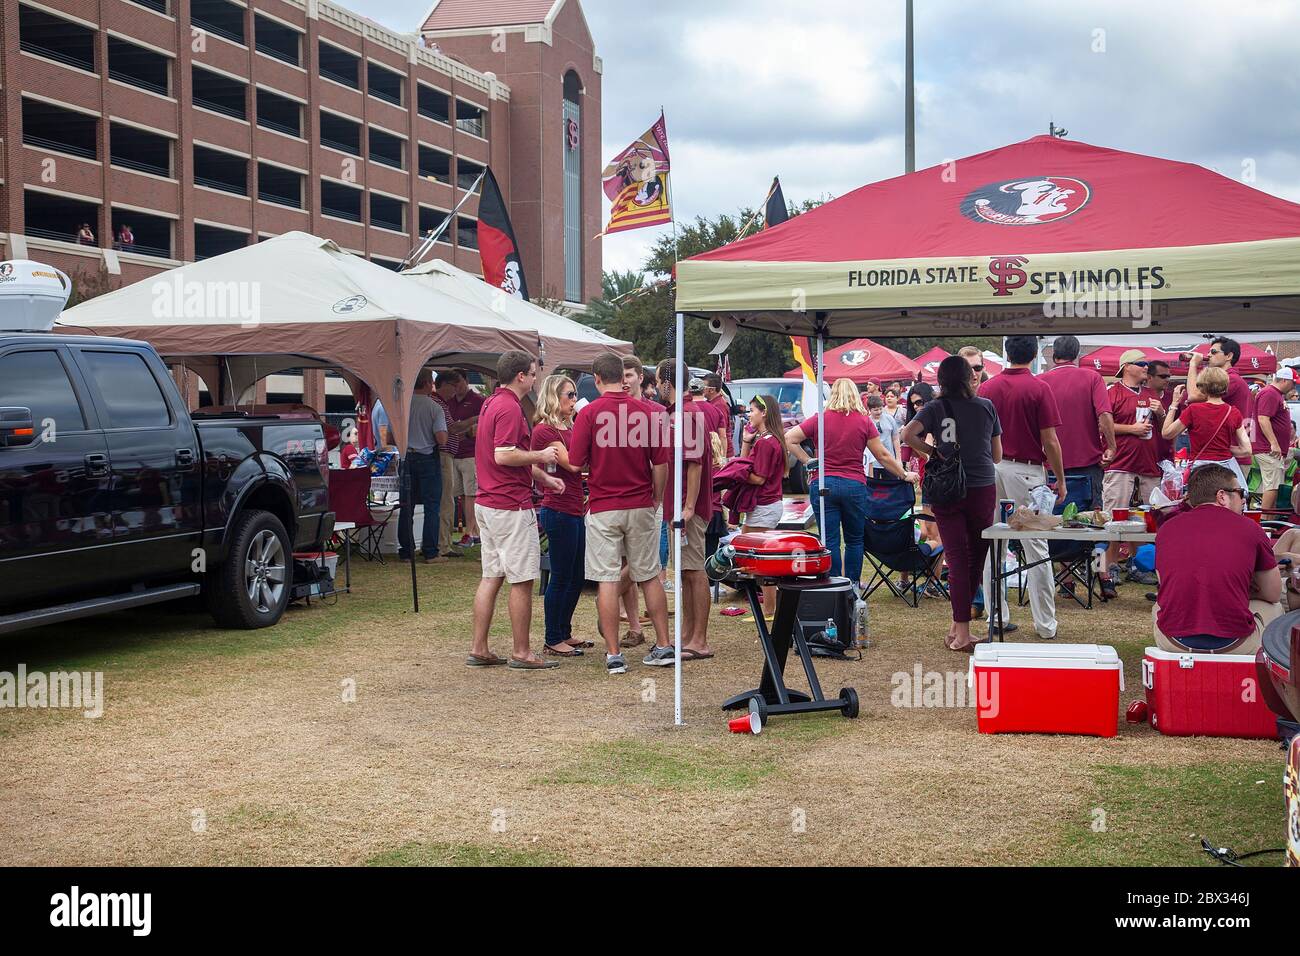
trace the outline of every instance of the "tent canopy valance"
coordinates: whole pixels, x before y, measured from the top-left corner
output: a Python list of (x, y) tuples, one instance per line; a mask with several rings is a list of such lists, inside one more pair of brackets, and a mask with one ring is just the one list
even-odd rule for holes
[[(1264, 330), (1293, 328), (1300, 314), (1300, 206), (1195, 165), (1042, 136), (861, 188), (755, 236), (684, 261), (677, 268), (677, 309), (684, 314), (733, 316), (740, 326), (796, 335), (816, 334), (834, 314), (834, 335), (1027, 334)], [(1115, 302), (1106, 315), (1090, 314), (1079, 300), (1104, 298), (1109, 290), (1151, 299), (1145, 319)]]

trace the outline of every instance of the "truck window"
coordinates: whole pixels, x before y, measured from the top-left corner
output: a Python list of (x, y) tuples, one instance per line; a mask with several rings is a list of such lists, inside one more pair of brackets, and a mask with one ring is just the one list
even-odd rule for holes
[(81, 351), (80, 356), (104, 401), (105, 407), (102, 411), (108, 417), (103, 427), (110, 428), (168, 427), (172, 421), (165, 397), (142, 355), (135, 352)]
[(46, 431), (50, 422), (54, 425), (55, 433), (85, 431), (85, 420), (74, 390), (58, 354), (50, 350), (11, 353), (0, 358), (0, 407), (26, 407), (31, 409), (34, 424), (38, 434)]

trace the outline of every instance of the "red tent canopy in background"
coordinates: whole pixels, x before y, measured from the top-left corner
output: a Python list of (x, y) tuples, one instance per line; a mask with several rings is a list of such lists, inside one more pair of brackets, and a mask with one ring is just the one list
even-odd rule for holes
[[(1248, 343), (1242, 343), (1240, 360), (1235, 367), (1242, 376), (1272, 375), (1276, 371), (1278, 363), (1275, 355)], [(1124, 352), (1132, 350), (1135, 346), (1107, 346), (1089, 353), (1081, 358), (1080, 364), (1092, 367), (1105, 377), (1118, 375), (1119, 358)], [(1186, 377), (1188, 365), (1180, 360), (1181, 351), (1167, 351), (1153, 347), (1140, 347), (1149, 362), (1157, 360), (1168, 363), (1174, 377)], [(1207, 356), (1210, 347), (1208, 343), (1197, 347), (1193, 350)]]
[(921, 381), (933, 386), (937, 383), (937, 367), (945, 359), (950, 357), (950, 353), (941, 348), (936, 346), (915, 359), (916, 363), (921, 367)]
[[(856, 340), (826, 353), (824, 357), (825, 378), (828, 383), (846, 377), (861, 385), (873, 380), (878, 383), (897, 381), (908, 383), (920, 378), (920, 366), (913, 360), (872, 340), (863, 338)], [(800, 367), (786, 373), (786, 378), (801, 378), (804, 373)]]

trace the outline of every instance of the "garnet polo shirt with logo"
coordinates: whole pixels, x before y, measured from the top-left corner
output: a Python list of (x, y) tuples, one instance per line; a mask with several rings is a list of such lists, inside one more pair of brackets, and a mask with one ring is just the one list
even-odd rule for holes
[(1285, 398), (1279, 390), (1271, 384), (1263, 387), (1255, 398), (1256, 426), (1252, 449), (1256, 454), (1268, 454), (1270, 450), (1269, 442), (1258, 422), (1264, 419), (1269, 419), (1277, 442), (1284, 456), (1289, 449), (1292, 436), (1292, 421)]
[(529, 451), (531, 444), (530, 433), (520, 401), (513, 391), (500, 387), (484, 402), (479, 415), (479, 435), (482, 439), (474, 450), (478, 484), (477, 505), (503, 511), (533, 510), (531, 466), (505, 466), (496, 462), (495, 451), (500, 448), (515, 448), (522, 451)]
[(653, 469), (656, 464), (666, 463), (670, 452), (661, 415), (651, 413), (650, 403), (630, 398), (626, 391), (607, 391), (583, 408), (576, 417), (569, 447), (570, 463), (578, 467), (589, 466), (588, 489), (588, 511), (593, 514), (611, 511), (653, 508)]
[(1045, 460), (1040, 431), (1045, 428), (1061, 426), (1061, 418), (1057, 402), (1050, 387), (1039, 377), (1034, 376), (1027, 368), (1008, 368), (981, 385), (978, 395), (994, 404), (1002, 430), (1001, 440), (1004, 460), (1008, 459), (1042, 465)]
[(1093, 369), (1070, 364), (1056, 366), (1042, 375), (1041, 380), (1048, 385), (1054, 395), (1062, 421), (1058, 434), (1063, 456), (1063, 465), (1065, 469), (1085, 468), (1098, 465), (1104, 452), (1098, 423), (1099, 415), (1111, 412), (1111, 403), (1102, 377)]

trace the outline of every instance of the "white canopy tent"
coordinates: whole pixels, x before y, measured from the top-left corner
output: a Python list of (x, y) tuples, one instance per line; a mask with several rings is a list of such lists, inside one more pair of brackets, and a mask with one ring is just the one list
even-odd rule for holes
[(598, 355), (606, 352), (631, 353), (631, 343), (615, 339), (580, 323), (508, 294), (475, 275), (441, 260), (434, 259), (424, 262), (401, 273), (422, 286), (471, 305), (488, 309), (506, 319), (515, 327), (535, 331), (540, 341), (542, 365), (548, 369), (563, 368), (587, 369)]

